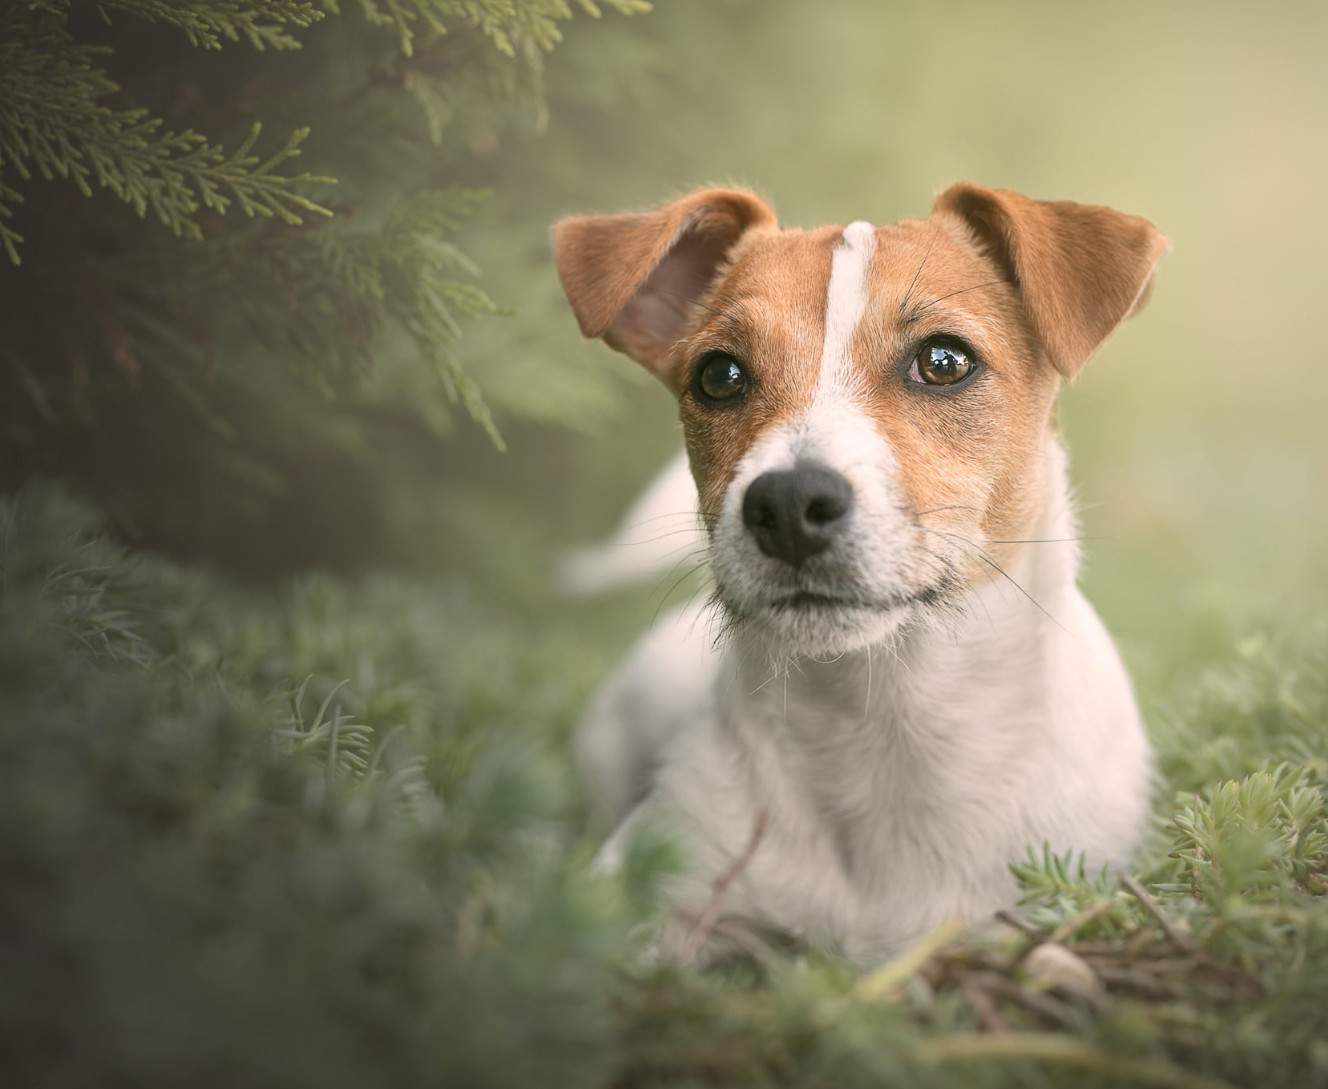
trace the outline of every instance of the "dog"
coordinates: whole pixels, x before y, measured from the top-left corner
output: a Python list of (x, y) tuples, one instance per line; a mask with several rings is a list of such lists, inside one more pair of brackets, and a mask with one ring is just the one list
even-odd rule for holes
[(1119, 323), (1143, 307), (1168, 240), (1146, 220), (1117, 211), (958, 183), (935, 199), (928, 219), (782, 230), (769, 204), (743, 189), (706, 188), (649, 211), (566, 217), (552, 228), (558, 275), (582, 332), (634, 358), (677, 395), (693, 489), (668, 476), (654, 490), (672, 504), (689, 492), (708, 546), (714, 605), (688, 607), (646, 635), (592, 701), (576, 741), (595, 799), (618, 824), (600, 856), (613, 869), (642, 822), (663, 822), (681, 842), (686, 863), (667, 880), (656, 951), (665, 958), (701, 961), (782, 941), (837, 949), (863, 967), (889, 958), (946, 922), (979, 923), (1018, 898), (1010, 864), (1042, 850), (1079, 855), (1089, 871), (1129, 866), (1149, 816), (1153, 761), (1127, 673), (1103, 624), (1076, 586), (1079, 548), (1053, 400)]

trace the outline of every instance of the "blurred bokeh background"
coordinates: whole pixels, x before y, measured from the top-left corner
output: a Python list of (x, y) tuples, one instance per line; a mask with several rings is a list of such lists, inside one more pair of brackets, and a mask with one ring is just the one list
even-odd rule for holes
[[(694, 973), (643, 979), (625, 967), (664, 856), (634, 860), (621, 884), (586, 878), (597, 837), (582, 812), (564, 743), (591, 688), (663, 606), (697, 589), (677, 575), (591, 600), (560, 597), (553, 573), (564, 550), (603, 537), (681, 441), (671, 397), (632, 362), (580, 337), (554, 276), (548, 226), (565, 213), (647, 207), (705, 183), (754, 187), (794, 226), (926, 215), (933, 195), (959, 178), (1143, 214), (1172, 238), (1148, 307), (1119, 330), (1059, 403), (1084, 523), (1087, 587), (1134, 671), (1166, 781), (1140, 874), (1215, 955), (1265, 975), (1256, 996), (1158, 1011), (1127, 1002), (1074, 1023), (1112, 1048), (1198, 1070), (1261, 1086), (1323, 1083), (1324, 706), (1328, 705), (1328, 403), (1317, 314), (1328, 291), (1328, 218), (1318, 213), (1328, 149), (1328, 7), (1318, 0), (1107, 3), (825, 0), (602, 0), (598, 19), (589, 0), (104, 0), (0, 0), (0, 1065), (15, 1084), (304, 1085), (756, 1084), (1003, 1084), (994, 1066), (912, 1083), (893, 1064), (927, 1033), (973, 1028), (955, 994), (922, 1011), (854, 1002), (843, 966), (794, 962), (769, 991)], [(1117, 895), (1099, 936), (1122, 941), (1120, 896), (1050, 870), (1046, 927)], [(1220, 815), (1196, 818), (1194, 796), (1226, 780)], [(1202, 843), (1166, 822), (1186, 812)]]
[[(550, 66), (551, 108), (547, 135), (512, 150), (531, 184), (502, 194), (479, 218), (498, 238), (520, 232), (526, 243), (490, 271), (499, 295), (522, 308), (511, 321), (489, 323), (470, 346), (477, 374), (490, 356), (603, 357), (616, 406), (586, 437), (557, 438), (557, 457), (542, 457), (546, 433), (512, 428), (507, 473), (529, 484), (521, 501), (550, 511), (567, 539), (601, 532), (677, 441), (668, 398), (632, 368), (597, 344), (581, 345), (557, 291), (543, 244), (545, 225), (561, 213), (647, 205), (708, 181), (755, 186), (793, 226), (925, 215), (933, 194), (962, 177), (1051, 199), (1101, 203), (1150, 217), (1173, 240), (1148, 308), (1120, 329), (1061, 402), (1084, 522), (1087, 586), (1139, 671), (1165, 673), (1182, 660), (1215, 651), (1252, 621), (1322, 610), (1328, 581), (1328, 402), (1313, 315), (1328, 290), (1328, 220), (1316, 213), (1328, 132), (1328, 72), (1315, 60), (1328, 34), (1328, 12), (1321, 5), (973, 3), (664, 4), (650, 17), (587, 27)], [(616, 68), (619, 98), (585, 107), (585, 72)]]
[[(316, 261), (392, 233), (416, 189), (454, 184), (491, 192), (438, 217), (479, 270), (456, 274), (508, 312), (460, 322), (443, 381), (473, 381), (508, 449), (440, 394), (428, 338), (411, 340), (408, 312), (382, 322), (370, 300), (294, 290), (310, 253), (282, 264), (271, 221), (246, 236), (233, 210), (233, 271), (201, 252), (207, 294), (155, 313), (125, 268), (178, 276), (177, 241), (140, 223), (107, 194), (18, 206), (43, 265), (0, 273), (10, 327), (5, 481), (60, 475), (94, 495), (129, 539), (260, 580), (314, 567), (460, 573), (505, 600), (547, 610), (551, 566), (559, 549), (602, 533), (678, 442), (669, 399), (627, 360), (579, 339), (553, 276), (547, 226), (565, 213), (650, 205), (704, 183), (743, 183), (768, 196), (788, 225), (925, 215), (932, 196), (956, 178), (1115, 207), (1150, 217), (1173, 239), (1148, 309), (1120, 330), (1061, 404), (1085, 521), (1088, 587), (1141, 670), (1227, 641), (1244, 618), (1320, 608), (1326, 583), (1324, 391), (1312, 315), (1328, 287), (1328, 220), (1316, 213), (1328, 121), (1328, 75), (1316, 58), (1328, 25), (1322, 5), (970, 3), (669, 2), (648, 14), (575, 20), (556, 49), (508, 58), (465, 29), (402, 60), (390, 33), (366, 48), (367, 30), (342, 18), (305, 30), (303, 52), (192, 51), (167, 29), (75, 19), (74, 29), (117, 46), (110, 73), (171, 122), (238, 131), (259, 118), (275, 133), (311, 123), (304, 161), (341, 184), (305, 189), (340, 213), (331, 226), (307, 225)], [(50, 362), (51, 311), (27, 304), (55, 280), (67, 294), (61, 331), (79, 340)], [(306, 331), (268, 327), (244, 292), (291, 292), (289, 310)], [(323, 315), (363, 307), (362, 335)], [(132, 230), (139, 257), (113, 249)], [(648, 600), (623, 618), (653, 613)]]

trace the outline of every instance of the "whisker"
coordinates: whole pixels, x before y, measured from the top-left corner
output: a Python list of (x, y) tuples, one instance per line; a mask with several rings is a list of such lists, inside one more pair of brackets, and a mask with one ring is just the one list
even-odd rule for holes
[(710, 602), (715, 610), (714, 614), (718, 623), (718, 629), (714, 636), (712, 645), (716, 649), (736, 632), (744, 619), (733, 610), (726, 607), (719, 593), (718, 587), (713, 587), (710, 591)]
[(911, 677), (915, 676), (914, 672), (899, 652), (897, 640), (892, 640), (887, 644), (887, 649), (889, 649), (897, 664)]
[(954, 291), (935, 299), (917, 308), (914, 313), (920, 313), (942, 301), (970, 291), (996, 285), (1010, 283), (1002, 278), (981, 283)]
[(664, 572), (657, 579), (653, 590), (657, 591), (664, 581), (671, 577), (679, 568), (685, 564), (691, 563), (692, 565), (664, 596), (665, 599), (681, 581), (690, 575), (694, 574), (702, 568), (704, 559), (708, 556), (709, 548), (703, 545), (685, 552)]
[[(656, 588), (675, 573), (682, 564), (699, 559), (708, 554), (708, 546), (699, 546), (688, 551), (678, 558), (668, 570), (662, 573), (656, 582)], [(692, 568), (696, 570), (700, 568)]]
[[(1032, 539), (989, 539), (984, 543), (1003, 545), (1030, 544), (1073, 543), (1118, 539), (1116, 535), (1103, 534), (1101, 535), (1079, 535), (1060, 538)], [(914, 520), (931, 514), (954, 510), (979, 511), (983, 508), (961, 505), (950, 505), (913, 512)]]
[(733, 321), (732, 316), (709, 305), (689, 296), (676, 292), (658, 288), (660, 294), (668, 295), (706, 310), (727, 321)]
[(650, 623), (651, 628), (657, 622), (661, 611), (674, 591), (688, 579), (697, 574), (702, 568), (702, 564), (698, 563), (684, 572), (677, 578), (661, 596)]
[[(666, 531), (651, 537), (637, 538), (625, 541), (611, 541), (602, 547), (621, 548), (635, 547), (659, 542), (673, 536), (694, 536), (698, 530), (689, 527)], [(1002, 544), (1011, 542), (998, 542)]]
[[(957, 570), (954, 561), (931, 550), (924, 545), (922, 550), (942, 565), (951, 576), (957, 578)], [(995, 624), (986, 601), (976, 594), (971, 597), (980, 603), (986, 615), (988, 625), (994, 632)], [(965, 616), (970, 615), (969, 607), (966, 601), (961, 600), (951, 603), (957, 612)], [(957, 643), (959, 638), (959, 631), (957, 627), (951, 631)], [(931, 531), (919, 526), (927, 532), (941, 533), (939, 531)]]
[(996, 562), (985, 551), (977, 542), (954, 533), (918, 526), (925, 532), (943, 536), (970, 548), (976, 556), (1004, 578), (1024, 597), (1058, 627), (1066, 631), (1061, 623), (1017, 581)]
[(922, 259), (917, 268), (905, 294), (899, 305), (899, 312), (901, 316), (906, 312), (911, 295), (920, 275), (928, 260), (940, 232), (940, 227), (938, 223), (934, 228), (926, 250)]
[(730, 336), (737, 340), (741, 340), (744, 336), (744, 329), (741, 321), (732, 314), (725, 312), (699, 300), (683, 294), (665, 289), (660, 289), (660, 293), (671, 296), (710, 312), (717, 318), (727, 331)]
[(984, 509), (976, 506), (957, 505), (948, 505), (915, 512), (915, 517), (921, 517), (930, 514), (953, 510), (980, 511)]
[(751, 690), (750, 695), (755, 695), (762, 690), (765, 686), (778, 677), (784, 672), (780, 667), (778, 663), (772, 663), (772, 670), (765, 680), (758, 684), (756, 688)]
[(642, 528), (651, 523), (666, 519), (686, 518), (691, 521), (703, 517), (698, 511), (678, 511), (656, 515), (635, 521), (623, 528), (630, 529)]
[[(697, 586), (688, 596), (681, 608), (685, 610), (690, 608), (697, 598), (705, 588), (704, 586)], [(689, 629), (689, 635), (695, 633), (696, 624), (709, 613), (706, 608), (702, 608), (692, 619)]]
[(1114, 540), (1119, 538), (1115, 535), (1095, 535), (1091, 536), (1074, 536), (1061, 538), (1043, 539), (1009, 540), (989, 540), (987, 544), (1039, 544), (1062, 543), (1072, 543), (1093, 541)]
[(864, 703), (864, 713), (863, 724), (866, 726), (870, 718), (872, 698), (872, 679), (873, 649), (870, 643), (866, 646), (867, 658), (867, 673), (866, 696)]
[(842, 659), (848, 651), (846, 650), (841, 652), (833, 658), (826, 660), (818, 658), (811, 654), (807, 655), (811, 660), (823, 665), (833, 665)]
[(1049, 620), (1068, 634), (1068, 630), (1019, 583), (1000, 566), (980, 549), (976, 551), (980, 559), (1003, 577), (1014, 587)]

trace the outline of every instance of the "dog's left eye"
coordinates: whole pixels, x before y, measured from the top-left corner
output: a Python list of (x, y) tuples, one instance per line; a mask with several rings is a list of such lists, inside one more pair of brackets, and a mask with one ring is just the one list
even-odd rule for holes
[(712, 351), (704, 355), (696, 372), (694, 387), (703, 400), (712, 403), (728, 402), (737, 399), (746, 391), (748, 382), (746, 373), (740, 361), (726, 352)]
[(915, 382), (931, 385), (951, 385), (962, 380), (974, 371), (974, 364), (965, 350), (956, 344), (944, 341), (934, 341), (924, 344), (912, 361), (908, 377)]

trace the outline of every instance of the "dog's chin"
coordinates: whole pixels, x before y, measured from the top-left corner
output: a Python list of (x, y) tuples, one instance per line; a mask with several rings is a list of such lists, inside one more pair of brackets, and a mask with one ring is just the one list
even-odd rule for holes
[(771, 649), (783, 654), (821, 658), (836, 656), (885, 643), (895, 637), (916, 615), (920, 603), (912, 597), (881, 603), (866, 603), (809, 593), (798, 593), (780, 598), (737, 604), (725, 603), (730, 616), (743, 627), (760, 633), (772, 645)]

